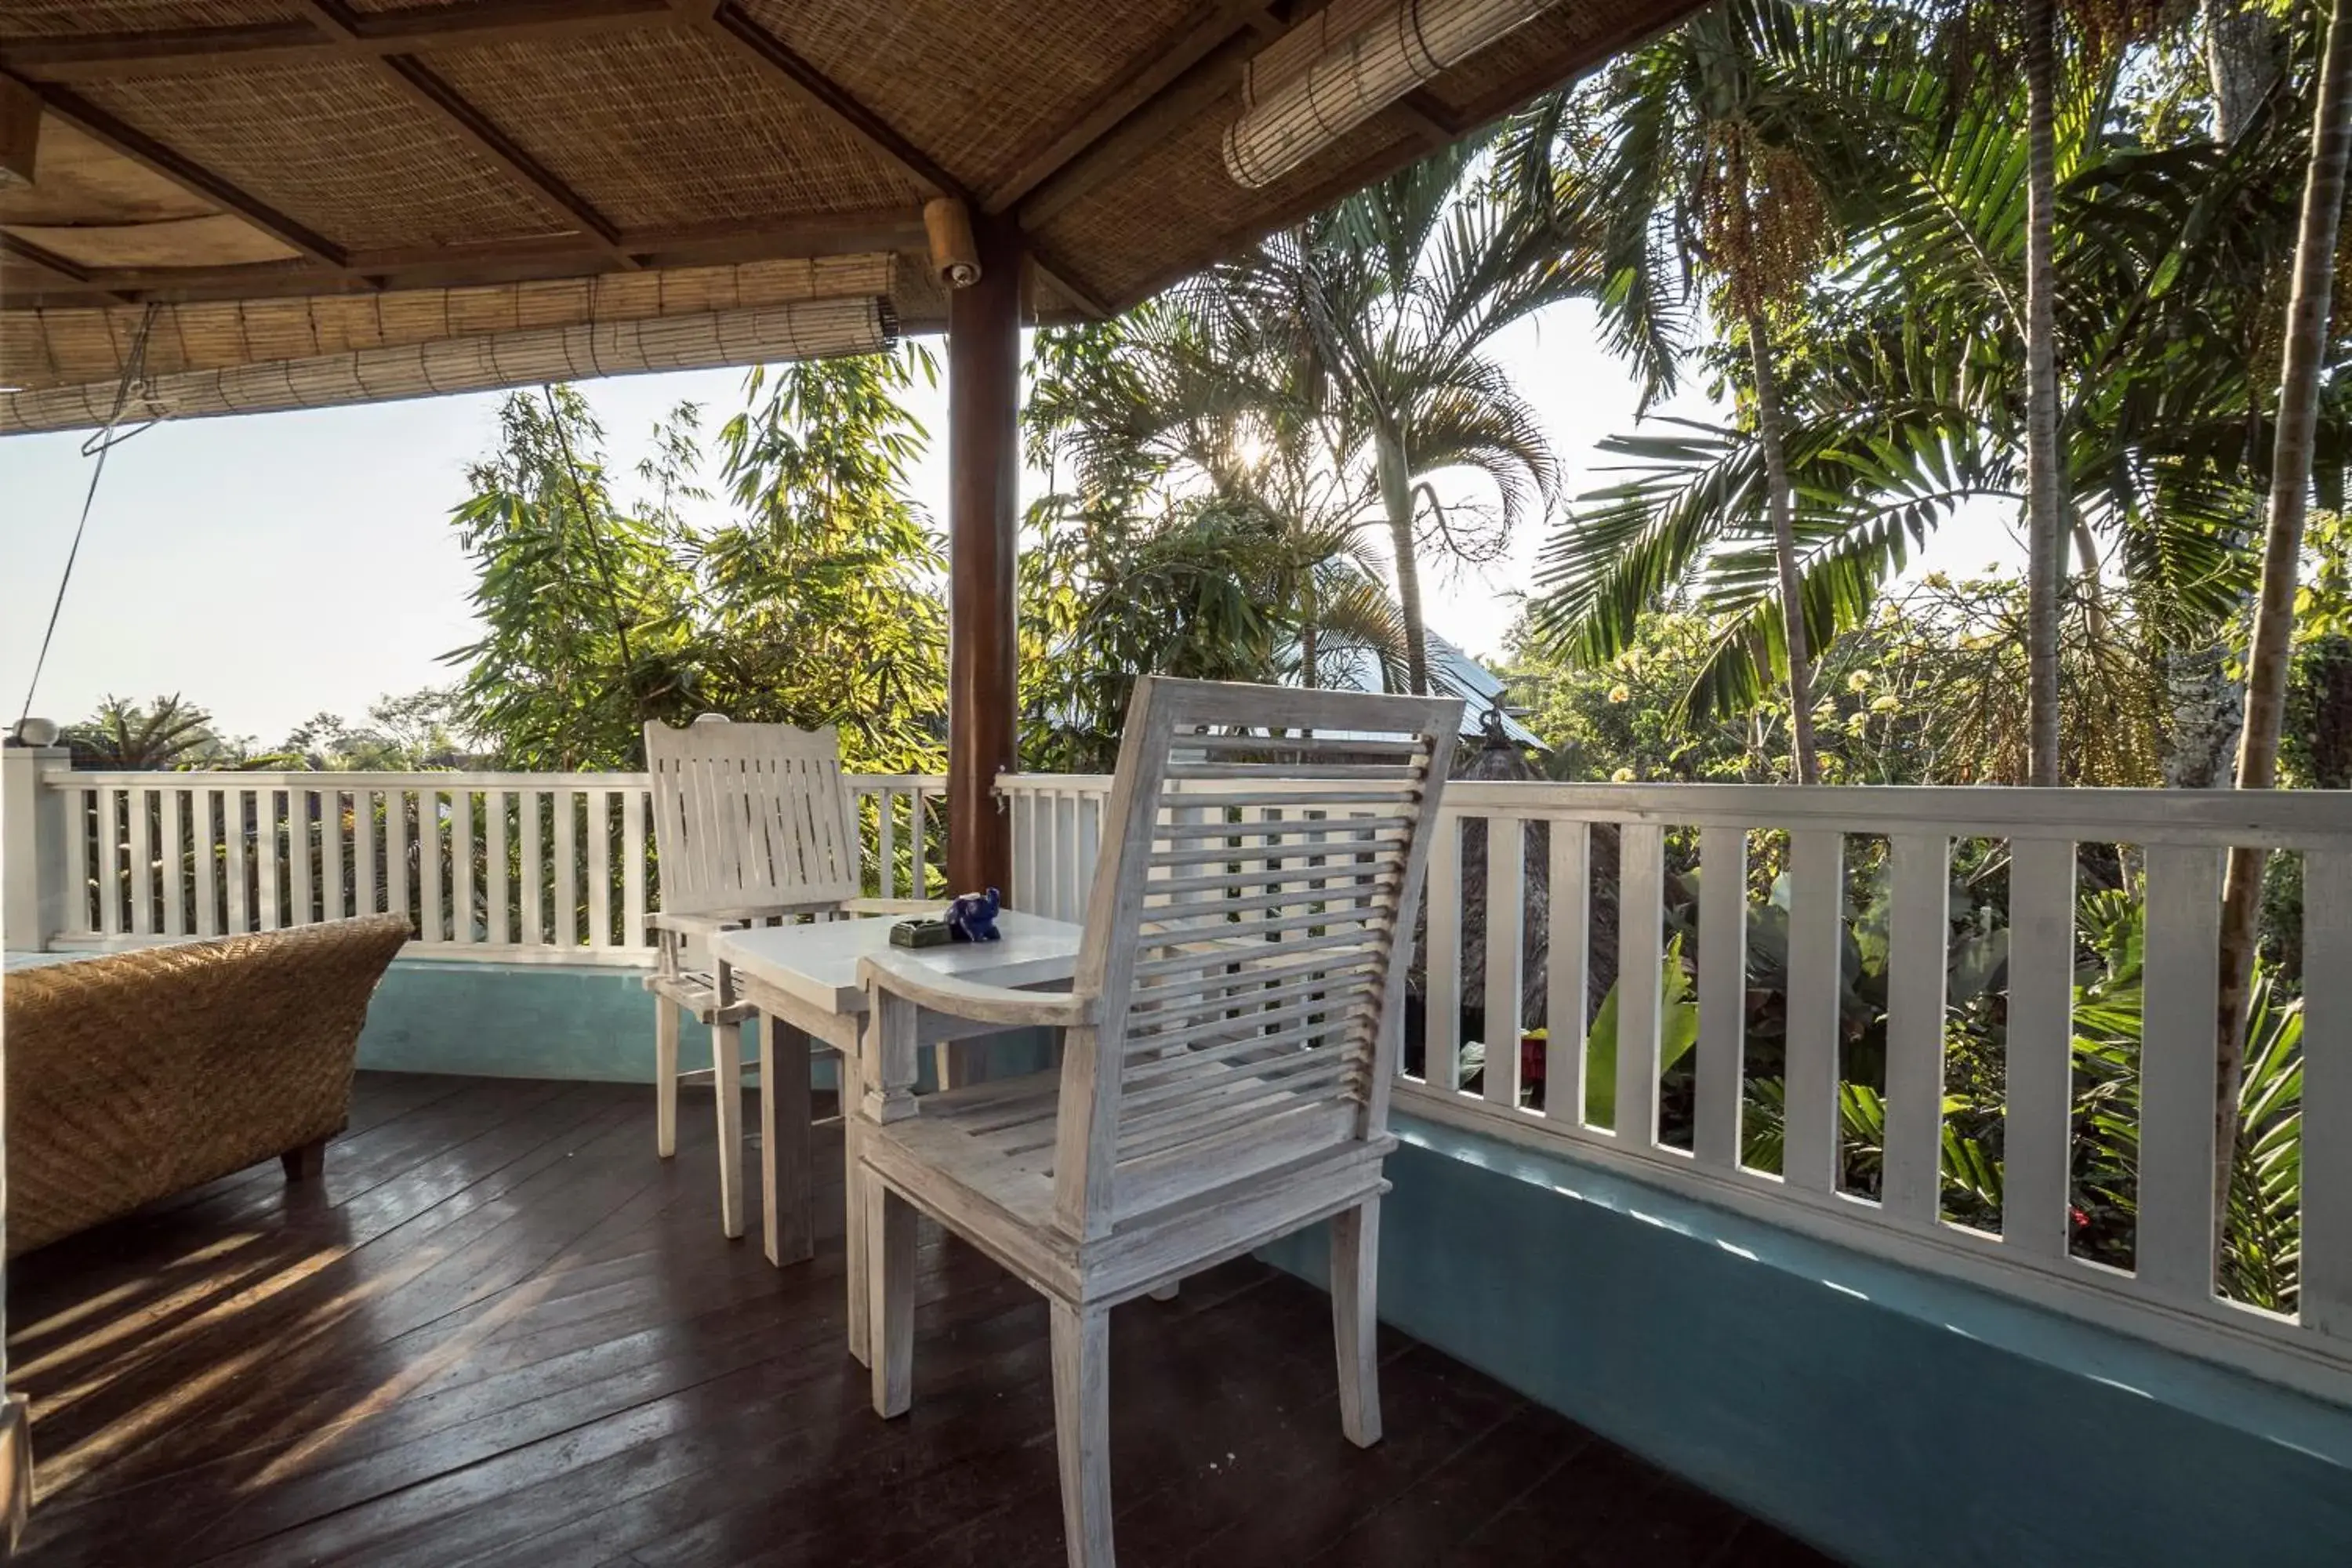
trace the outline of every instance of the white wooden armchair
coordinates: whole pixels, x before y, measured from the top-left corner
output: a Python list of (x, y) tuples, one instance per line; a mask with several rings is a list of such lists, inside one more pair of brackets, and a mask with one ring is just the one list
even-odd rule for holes
[[(1401, 1040), (1409, 932), (1463, 704), (1454, 701), (1149, 679), (1131, 703), (1072, 991), (1055, 995), (956, 983), (888, 953), (865, 961), (871, 1004), (860, 1110), (849, 1121), (864, 1220), (874, 1405), (887, 1417), (910, 1403), (915, 1209), (926, 1212), (1047, 1295), (1068, 1561), (1078, 1568), (1111, 1568), (1107, 1314), (1111, 1307), (1324, 1218), (1333, 1220), (1331, 1266), (1343, 1432), (1360, 1446), (1381, 1436), (1373, 1344), (1378, 1219), (1389, 1090)], [(1053, 1026), (1066, 1031), (1060, 1070), (914, 1099), (918, 1014), (927, 1010), (1004, 1026)]]
[[(661, 908), (648, 918), (658, 937), (656, 968), (645, 983), (656, 998), (657, 1154), (675, 1154), (678, 1084), (712, 1081), (716, 1093), (722, 1228), (730, 1238), (743, 1233), (742, 1088), (746, 1066), (741, 1030), (752, 1010), (735, 995), (708, 953), (709, 937), (721, 930), (787, 919), (886, 913), (932, 906), (864, 898), (856, 803), (840, 767), (836, 731), (830, 727), (812, 732), (775, 724), (733, 723), (709, 713), (683, 731), (648, 721), (643, 730), (647, 767), (652, 776)], [(775, 1115), (808, 1118), (809, 1071), (796, 1051), (761, 1091), (776, 1098)], [(762, 1215), (767, 1252), (777, 1262), (804, 1258), (811, 1250), (807, 1216)], [(713, 1068), (680, 1074), (677, 1064), (682, 1018), (689, 1014), (712, 1029)], [(805, 1172), (792, 1191), (809, 1191)]]

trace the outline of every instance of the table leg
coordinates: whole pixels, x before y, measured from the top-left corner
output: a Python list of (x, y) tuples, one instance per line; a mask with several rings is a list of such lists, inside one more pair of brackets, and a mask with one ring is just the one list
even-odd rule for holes
[(768, 1259), (778, 1266), (803, 1261), (814, 1256), (814, 1221), (811, 1174), (811, 1137), (810, 1041), (805, 1032), (772, 1016), (764, 1019), (761, 1054), (763, 1219), (763, 1237)]

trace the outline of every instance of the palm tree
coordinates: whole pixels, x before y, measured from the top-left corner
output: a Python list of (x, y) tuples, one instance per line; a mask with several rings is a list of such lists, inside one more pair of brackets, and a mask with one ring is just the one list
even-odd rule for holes
[(2026, 0), (2023, 17), (2028, 147), (2024, 281), (2026, 373), (2025, 468), (2029, 571), (2028, 705), (2032, 741), (2028, 782), (2039, 785), (2060, 784), (2058, 601), (2064, 581), (2064, 540), (2062, 532), (2053, 249), (2055, 235), (2056, 18), (2053, 0)]
[[(1594, 87), (1520, 122), (1508, 159), (1513, 166), (1553, 185), (1560, 201), (1601, 237), (1600, 305), (1610, 341), (1631, 357), (1644, 380), (1643, 404), (1674, 388), (1690, 323), (1685, 300), (1701, 287), (1715, 320), (1741, 337), (1779, 612), (1772, 637), (1790, 698), (1790, 725), (1798, 783), (1819, 782), (1811, 688), (1814, 659), (1805, 608), (1780, 344), (1774, 325), (1839, 240), (1823, 172), (1853, 167), (1869, 123), (1839, 100), (1851, 55), (1836, 17), (1807, 14), (1789, 0), (1741, 0), (1714, 8), (1622, 61)], [(1554, 552), (1555, 578), (1570, 590), (1571, 608), (1553, 611), (1554, 623), (1575, 619), (1576, 584), (1593, 579), (1593, 555), (1568, 532)]]
[[(1444, 151), (1205, 274), (1184, 298), (1243, 385), (1280, 385), (1292, 414), (1317, 427), (1339, 470), (1364, 476), (1390, 547), (1405, 646), (1406, 685), (1417, 694), (1430, 689), (1420, 563), (1424, 528), (1444, 553), (1474, 559), (1497, 551), (1533, 498), (1548, 507), (1555, 493), (1559, 465), (1538, 418), (1486, 353), (1503, 329), (1553, 302), (1591, 293), (1592, 276), (1575, 260), (1552, 203), (1525, 201), (1480, 174), (1481, 150), (1473, 144)], [(1432, 479), (1448, 468), (1477, 468), (1492, 480), (1496, 502), (1491, 514), (1440, 503)]]
[(109, 695), (89, 720), (68, 729), (66, 736), (79, 766), (125, 771), (158, 771), (173, 769), (217, 756), (224, 749), (208, 712), (175, 695), (157, 697), (150, 708)]
[[(2332, 0), (2319, 78), (2284, 343), (2260, 588), (2250, 651), (2244, 726), (2239, 751), (2236, 784), (2240, 789), (2268, 789), (2276, 784), (2300, 559), (2320, 422), (2323, 371), (2329, 354), (2332, 300), (2341, 213), (2352, 156), (2352, 0)], [(2216, 1117), (2216, 1225), (2226, 1223), (2229, 1184), (2239, 1138), (2238, 1088), (2242, 1075), (2256, 931), (2268, 852), (2242, 846), (2231, 850), (2223, 896)]]
[[(1843, 9), (1821, 7), (1787, 98), (1816, 94), (1838, 108), (1858, 161), (1824, 185), (1853, 199), (1838, 216), (1856, 237), (1847, 259), (1793, 308), (1802, 351), (1786, 361), (1783, 449), (1794, 488), (1810, 630), (1832, 634), (1853, 627), (1911, 548), (1968, 499), (2023, 500), (2025, 95), (1996, 35), (1906, 26), (1891, 7), (1885, 26), (1834, 31)], [(2248, 439), (2266, 420), (2262, 361), (2277, 331), (2265, 289), (2284, 265), (2305, 152), (2281, 116), (2263, 116), (2226, 146), (2139, 125), (2118, 49), (2060, 82), (2054, 261), (2067, 286), (2054, 313), (2061, 395), (2060, 511), (2084, 559), (2085, 613), (2096, 616), (2096, 538), (2105, 537), (2152, 633), (2168, 647), (2209, 646), (2252, 576), (2232, 529), (2263, 479), (2268, 453)], [(1688, 706), (1706, 714), (1753, 705), (1761, 689), (1756, 661), (1774, 647), (1781, 616), (1769, 537), (1764, 456), (1755, 429), (1659, 421), (1603, 448), (1624, 461), (1622, 481), (1588, 498), (1551, 545), (1536, 624), (1569, 657), (1606, 659), (1622, 649), (1635, 616), (1668, 589), (1697, 580), (1700, 604), (1724, 619), (1717, 652), (1689, 691)], [(2320, 428), (2331, 452), (2345, 441), (2341, 419), (2330, 415)]]

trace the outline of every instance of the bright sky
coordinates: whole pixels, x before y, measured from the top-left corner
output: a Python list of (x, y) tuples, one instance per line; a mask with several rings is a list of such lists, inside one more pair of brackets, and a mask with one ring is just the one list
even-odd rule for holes
[[(272, 742), (321, 710), (358, 720), (377, 697), (452, 679), (440, 656), (474, 637), (467, 600), (472, 578), (448, 515), (465, 494), (464, 468), (494, 440), (496, 394), (367, 406), (192, 421), (149, 429), (110, 454), (33, 711), (65, 721), (82, 719), (109, 693), (140, 700), (173, 691), (212, 710), (224, 731)], [(90, 474), (81, 433), (0, 439), (0, 723), (13, 722), (24, 697)], [(1497, 342), (1497, 358), (1544, 417), (1569, 468), (1569, 496), (1590, 488), (1597, 441), (1632, 425), (1636, 390), (1623, 370), (1595, 345), (1588, 307), (1570, 304), (1520, 324)], [(722, 371), (617, 378), (584, 389), (608, 434), (614, 476), (635, 468), (653, 423), (683, 398), (703, 402), (709, 432), (740, 404), (741, 373)], [(1496, 653), (1532, 579), (1542, 529), (1527, 528), (1507, 560), (1479, 570), (1439, 574), (1428, 586), (1430, 626), (1478, 655)], [(1950, 523), (1915, 569), (1972, 570), (2022, 559), (2003, 516), (1987, 510)], [(945, 385), (915, 399), (935, 444), (916, 477), (916, 500), (944, 522)], [(1704, 418), (1707, 404), (1694, 392), (1674, 410)], [(1029, 476), (1024, 504), (1043, 481)]]

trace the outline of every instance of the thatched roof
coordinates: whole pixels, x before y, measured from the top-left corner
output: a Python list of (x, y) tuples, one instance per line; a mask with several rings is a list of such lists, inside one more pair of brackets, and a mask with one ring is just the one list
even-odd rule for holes
[[(923, 259), (922, 203), (942, 194), (1020, 224), (1034, 258), (1034, 308), (1046, 319), (1111, 311), (1493, 118), (1694, 7), (1694, 0), (1561, 0), (1263, 190), (1237, 184), (1220, 154), (1253, 56), (1281, 65), (1285, 34), (1395, 4), (1388, 0), (7, 0), (0, 5), (0, 385), (42, 391), (115, 381), (152, 300), (181, 309), (150, 324), (151, 371), (317, 358), (319, 342), (341, 340), (353, 299), (362, 317), (445, 312), (454, 337), (467, 316), (521, 319), (544, 300), (523, 283), (603, 279), (572, 325), (676, 314), (618, 285), (653, 277), (652, 295), (685, 297), (738, 264), (850, 256), (886, 272), (877, 320), (927, 329), (944, 321), (945, 298)], [(25, 123), (38, 124), (31, 183), (6, 172), (17, 157)]]

